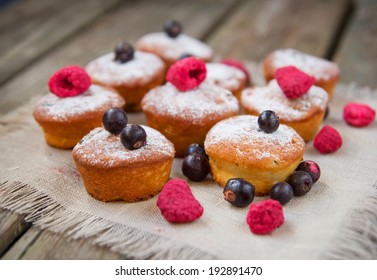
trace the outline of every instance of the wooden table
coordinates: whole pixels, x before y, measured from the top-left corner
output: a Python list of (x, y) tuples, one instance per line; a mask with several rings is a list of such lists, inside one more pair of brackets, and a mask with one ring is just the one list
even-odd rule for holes
[[(247, 60), (260, 61), (268, 53), (278, 48), (289, 47), (336, 61), (340, 66), (342, 73), (341, 81), (347, 83), (354, 81), (361, 86), (377, 87), (377, 1), (373, 0), (249, 0), (190, 0), (138, 1), (106, 0), (67, 0), (63, 1), (35, 0), (33, 1), (11, 1), (0, 9), (0, 115), (11, 111), (25, 103), (33, 96), (47, 91), (46, 83), (50, 73), (65, 65), (74, 64), (84, 65), (93, 58), (112, 49), (117, 42), (124, 41), (134, 43), (143, 34), (159, 30), (166, 19), (177, 19), (183, 23), (185, 32), (206, 42), (215, 50), (216, 58), (227, 57)], [(90, 239), (71, 240), (63, 235), (39, 229), (24, 221), (23, 216), (4, 210), (0, 208), (0, 258), (5, 259), (123, 259), (127, 257), (92, 244)]]

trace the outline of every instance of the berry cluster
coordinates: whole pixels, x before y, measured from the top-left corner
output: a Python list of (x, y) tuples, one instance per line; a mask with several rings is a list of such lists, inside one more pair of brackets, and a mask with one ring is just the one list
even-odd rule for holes
[(109, 108), (104, 114), (102, 120), (103, 125), (106, 130), (112, 134), (116, 135), (120, 134), (120, 138), (121, 142), (126, 148), (130, 150), (134, 150), (140, 148), (146, 144), (146, 140), (147, 136), (145, 131), (143, 127), (139, 125), (133, 124), (128, 124), (128, 118), (126, 114), (122, 109), (118, 108)]

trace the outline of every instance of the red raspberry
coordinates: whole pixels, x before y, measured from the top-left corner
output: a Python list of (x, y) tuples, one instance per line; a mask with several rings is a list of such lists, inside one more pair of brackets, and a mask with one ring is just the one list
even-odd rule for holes
[(328, 125), (325, 125), (316, 136), (313, 144), (316, 149), (321, 153), (323, 154), (330, 153), (337, 151), (342, 145), (342, 140), (341, 136), (337, 130), (332, 127)]
[(80, 94), (84, 92), (89, 88), (91, 84), (91, 80), (89, 76), (83, 68), (79, 66), (74, 65), (70, 65), (62, 68), (55, 72), (49, 79), (48, 84), (50, 91), (59, 97), (72, 97)]
[(202, 216), (203, 212), (203, 208), (193, 195), (190, 188), (188, 184), (185, 180), (176, 178), (172, 180), (165, 184), (162, 190), (158, 196), (157, 205), (161, 211), (162, 215), (166, 218), (166, 220), (172, 223), (181, 223), (190, 222), (195, 220)]
[(234, 67), (240, 70), (244, 73), (246, 77), (246, 81), (247, 85), (250, 85), (251, 81), (250, 73), (249, 72), (247, 68), (243, 62), (238, 60), (232, 59), (224, 59), (219, 62), (221, 63), (230, 66)]
[(205, 78), (207, 70), (206, 69), (205, 63), (201, 60), (197, 58), (193, 57), (189, 57), (180, 60), (173, 64), (169, 69), (166, 76), (166, 80), (170, 82), (181, 91), (186, 91), (195, 88), (201, 84)]
[(315, 82), (315, 78), (309, 75), (304, 72), (293, 66), (286, 66), (288, 67), (283, 67), (276, 70), (275, 75), (277, 82), (286, 96), (290, 99), (295, 99), (302, 96), (307, 93), (310, 88)]
[(343, 119), (349, 124), (356, 127), (363, 127), (369, 125), (374, 120), (375, 116), (375, 112), (372, 108), (365, 104), (349, 102), (344, 108), (343, 111)]
[(250, 228), (251, 232), (258, 234), (266, 234), (274, 230), (279, 227), (283, 224), (284, 220), (283, 210), (281, 204), (276, 200), (268, 199), (257, 203), (251, 204), (246, 220)]

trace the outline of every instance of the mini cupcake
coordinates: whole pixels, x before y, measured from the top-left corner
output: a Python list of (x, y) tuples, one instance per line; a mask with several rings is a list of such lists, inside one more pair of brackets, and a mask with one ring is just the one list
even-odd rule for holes
[(142, 100), (142, 108), (145, 114), (148, 124), (161, 132), (174, 144), (177, 156), (182, 157), (188, 146), (193, 143), (203, 144), (206, 134), (213, 125), (219, 121), (226, 118), (237, 115), (239, 111), (239, 105), (237, 100), (229, 90), (217, 86), (208, 82), (204, 82), (206, 75), (206, 67), (204, 62), (199, 59), (192, 57), (177, 61), (169, 70), (166, 78), (168, 82), (163, 86), (158, 87), (150, 91)]
[(210, 61), (213, 56), (213, 50), (209, 46), (202, 42), (185, 34), (182, 33), (182, 25), (176, 21), (172, 20), (166, 22), (164, 26), (164, 32), (158, 32), (146, 34), (138, 40), (136, 46), (138, 50), (152, 53), (159, 56), (166, 63), (167, 67), (171, 66), (175, 62), (180, 59), (183, 55), (188, 53), (205, 61)]
[(254, 87), (246, 89), (242, 92), (241, 103), (245, 113), (257, 116), (266, 110), (272, 110), (279, 116), (280, 122), (289, 126), (295, 129), (305, 141), (309, 141), (313, 139), (323, 120), (328, 102), (329, 97), (325, 90), (314, 85), (314, 78), (307, 75), (295, 67), (290, 66), (278, 69), (276, 72), (277, 79), (271, 80), (265, 87)]
[(46, 142), (52, 147), (68, 149), (73, 147), (91, 130), (101, 125), (102, 114), (108, 109), (112, 107), (121, 107), (125, 105), (125, 101), (113, 89), (91, 84), (90, 78), (87, 74), (84, 69), (78, 66), (67, 66), (62, 68), (53, 74), (49, 81), (50, 92), (41, 99), (36, 105), (32, 114), (43, 130)]
[(266, 57), (263, 62), (263, 70), (266, 81), (269, 81), (275, 78), (275, 71), (281, 67), (294, 66), (315, 78), (315, 85), (323, 88), (329, 95), (331, 99), (334, 89), (340, 77), (340, 70), (337, 64), (322, 58), (307, 54), (301, 52), (293, 49), (280, 49), (273, 52)]
[(115, 49), (115, 53), (108, 53), (97, 58), (89, 63), (86, 67), (86, 69), (91, 78), (93, 83), (100, 85), (114, 88), (126, 101), (126, 105), (125, 109), (128, 111), (141, 111), (140, 104), (142, 98), (148, 91), (164, 82), (165, 66), (162, 60), (157, 56), (150, 53), (135, 51), (132, 46), (126, 43), (119, 43)]

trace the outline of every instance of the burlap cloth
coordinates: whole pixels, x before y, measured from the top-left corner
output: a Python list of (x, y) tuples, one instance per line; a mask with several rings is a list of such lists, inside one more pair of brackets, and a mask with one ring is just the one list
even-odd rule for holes
[[(29, 104), (0, 118), (0, 207), (24, 214), (36, 226), (77, 238), (95, 237), (95, 243), (106, 246), (130, 258), (185, 259), (351, 259), (377, 259), (377, 253), (377, 126), (376, 121), (367, 128), (354, 128), (346, 125), (342, 118), (342, 107), (349, 101), (365, 102), (377, 109), (377, 92), (351, 85), (338, 85), (330, 107), (330, 114), (325, 123), (332, 125), (341, 133), (344, 143), (340, 150), (333, 154), (321, 155), (308, 142), (305, 158), (318, 162), (322, 171), (321, 177), (308, 195), (293, 198), (284, 208), (285, 224), (269, 235), (259, 236), (251, 233), (245, 221), (248, 207), (239, 209), (232, 206), (223, 200), (222, 189), (210, 179), (200, 183), (190, 183), (194, 194), (204, 207), (204, 214), (199, 220), (188, 224), (170, 224), (164, 219), (156, 205), (156, 197), (144, 202), (132, 203), (104, 203), (97, 201), (87, 194), (72, 159), (71, 151), (55, 149), (45, 145), (41, 130), (35, 122), (31, 114), (36, 98)], [(184, 178), (180, 169), (181, 159), (176, 159), (170, 176)], [(143, 114), (130, 114), (130, 122), (144, 123)], [(254, 81), (260, 79), (253, 66)], [(267, 198), (255, 198), (256, 202)]]

